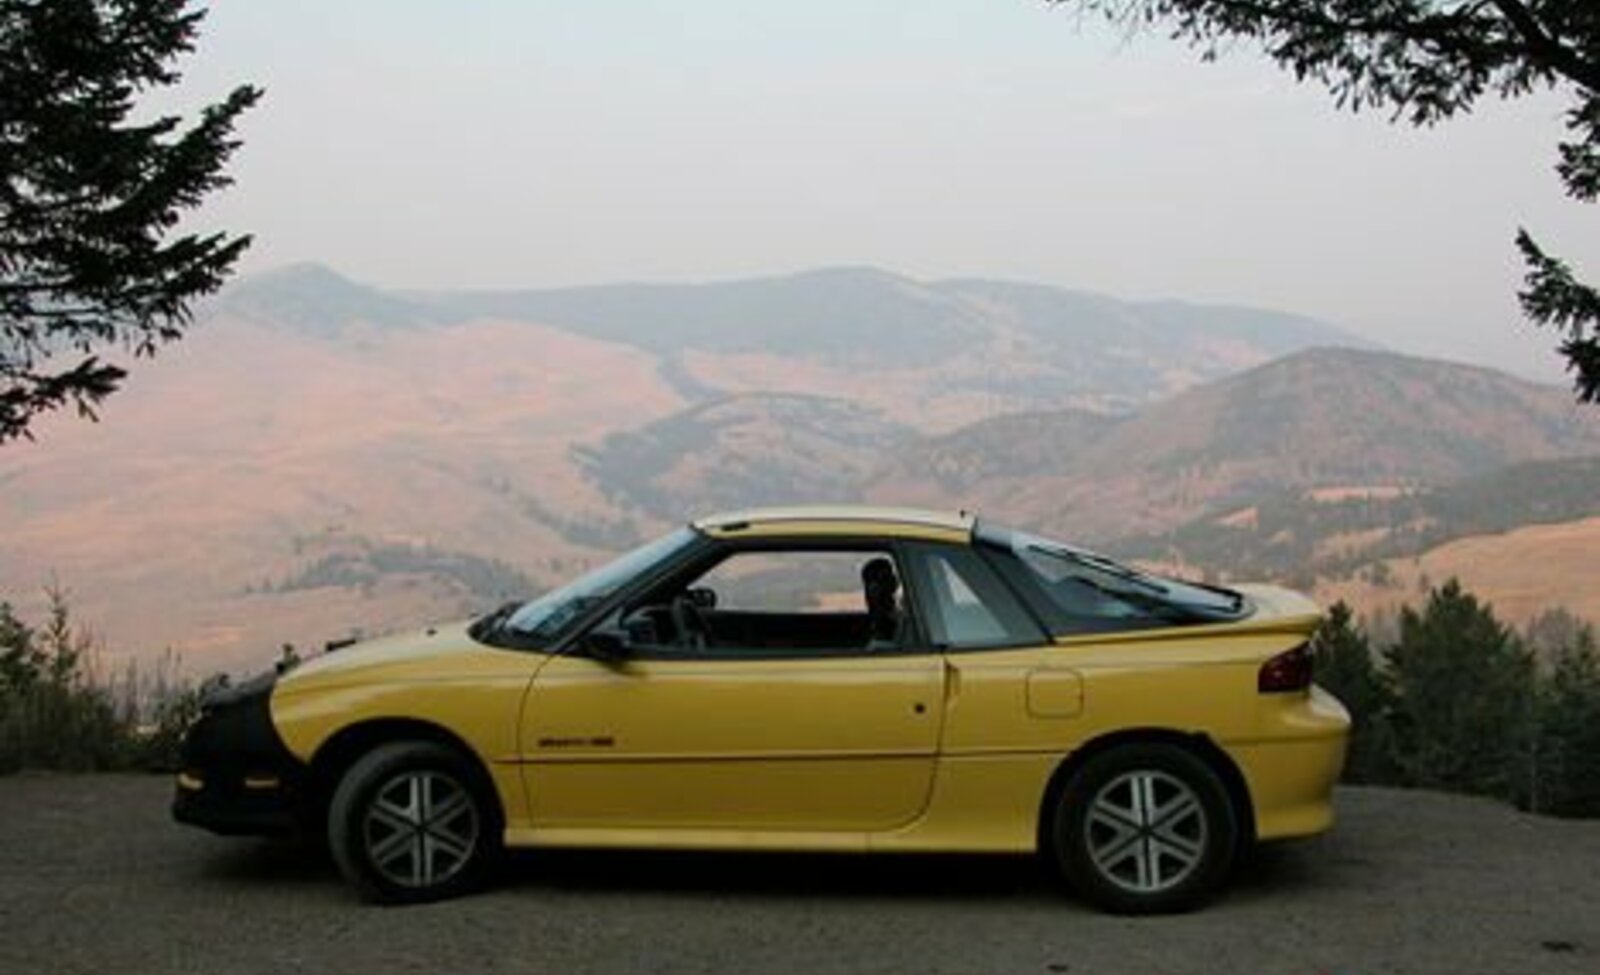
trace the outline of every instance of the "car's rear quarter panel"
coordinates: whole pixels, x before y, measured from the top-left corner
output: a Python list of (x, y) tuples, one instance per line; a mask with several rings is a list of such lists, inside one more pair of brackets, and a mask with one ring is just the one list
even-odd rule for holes
[(1083, 674), (1086, 695), (1078, 745), (1125, 729), (1156, 728), (1204, 735), (1235, 764), (1249, 792), (1257, 838), (1270, 839), (1315, 833), (1331, 824), (1331, 789), (1342, 767), (1350, 720), (1339, 702), (1319, 690), (1262, 694), (1257, 685), (1263, 662), (1308, 640), (1318, 619), (1307, 614), (1253, 626), (1205, 627), (1206, 632), (1164, 631), (1112, 643), (1067, 641), (1057, 650), (1057, 659)]
[(879, 848), (998, 850), (1029, 850), (1037, 841), (1040, 804), (1052, 777), (1073, 752), (1114, 736), (1174, 733), (1204, 736), (1232, 761), (1248, 790), (1257, 836), (1267, 839), (1315, 833), (1331, 823), (1330, 791), (1342, 765), (1348, 719), (1339, 703), (1322, 692), (1261, 694), (1256, 686), (1260, 667), (1268, 659), (1305, 641), (1317, 623), (1315, 614), (1298, 614), (1273, 620), (1065, 639), (1047, 648), (951, 653), (947, 708), (939, 767), (926, 815), (920, 823), (874, 842)]

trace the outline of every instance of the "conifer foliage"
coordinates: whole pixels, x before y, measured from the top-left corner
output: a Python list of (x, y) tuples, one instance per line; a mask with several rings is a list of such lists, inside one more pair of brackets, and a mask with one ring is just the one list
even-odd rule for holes
[(1389, 706), (1389, 689), (1381, 675), (1368, 637), (1356, 623), (1348, 606), (1341, 602), (1331, 608), (1318, 634), (1316, 664), (1317, 682), (1334, 691), (1350, 712), (1353, 726), (1344, 774), (1345, 781), (1359, 784), (1385, 781), (1392, 777), (1392, 745), (1387, 722), (1380, 720)]
[(1521, 794), (1525, 777), (1520, 773), (1536, 722), (1533, 660), (1519, 639), (1453, 579), (1431, 593), (1422, 612), (1406, 608), (1401, 615), (1399, 640), (1386, 654), (1393, 695), (1389, 720), (1394, 740), (1394, 759), (1406, 784), (1512, 798)]
[(32, 418), (69, 404), (92, 418), (94, 406), (119, 387), (127, 372), (104, 355), (148, 356), (185, 332), (194, 300), (219, 288), (250, 241), (248, 236), (180, 231), (179, 221), (230, 180), (223, 168), (240, 143), (234, 137), (235, 122), (262, 94), (254, 86), (241, 86), (188, 122), (178, 116), (141, 117), (137, 98), (180, 81), (174, 62), (192, 49), (203, 14), (187, 0), (0, 0), (0, 443), (27, 435)]
[(1499, 623), (1491, 610), (1453, 580), (1430, 592), (1424, 608), (1402, 610), (1395, 642), (1377, 649), (1344, 604), (1334, 605), (1318, 635), (1317, 683), (1340, 698), (1352, 714), (1353, 727), (1344, 780), (1354, 783), (1426, 788), (1496, 797), (1537, 813), (1600, 818), (1600, 659), (1593, 627), (1559, 610), (1544, 615), (1522, 635)]

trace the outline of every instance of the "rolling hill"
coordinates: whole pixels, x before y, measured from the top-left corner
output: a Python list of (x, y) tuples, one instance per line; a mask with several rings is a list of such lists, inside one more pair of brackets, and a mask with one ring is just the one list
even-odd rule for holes
[(1196, 566), (1237, 578), (1275, 578), (1310, 586), (1314, 579), (1344, 580), (1380, 562), (1414, 557), (1459, 539), (1502, 534), (1527, 526), (1579, 521), (1600, 514), (1600, 456), (1518, 463), (1438, 487), (1352, 486), (1303, 490), (1283, 489), (1266, 494), (1245, 507), (1203, 517), (1166, 532), (1119, 539), (1108, 545), (1120, 555), (1145, 561)]
[(1356, 574), (1319, 580), (1313, 592), (1326, 603), (1342, 599), (1364, 613), (1393, 612), (1401, 605), (1421, 603), (1429, 588), (1458, 577), (1464, 586), (1490, 604), (1498, 618), (1522, 626), (1549, 610), (1562, 609), (1589, 621), (1600, 620), (1600, 574), (1593, 554), (1600, 549), (1600, 520), (1599, 516), (1561, 522), (1523, 525), (1506, 531), (1457, 538), (1413, 555), (1375, 561)]
[(910, 428), (885, 420), (875, 411), (842, 400), (791, 394), (742, 394), (699, 404), (635, 430), (612, 433), (595, 445), (574, 447), (574, 455), (586, 475), (614, 504), (668, 520), (681, 518), (684, 512), (734, 508), (751, 504), (791, 504), (853, 498), (884, 452), (916, 437)]
[[(1446, 484), (1513, 463), (1600, 453), (1600, 416), (1572, 403), (1567, 391), (1521, 380), (1492, 370), (1367, 350), (1318, 349), (1299, 352), (1172, 397), (1126, 417), (1104, 421), (1071, 411), (998, 418), (913, 445), (894, 458), (865, 489), (869, 497), (995, 511), (1006, 518), (1097, 541), (1167, 530), (1208, 514), (1221, 514), (1284, 489), (1362, 485), (1414, 487)], [(1007, 469), (1010, 456), (1038, 460)]]

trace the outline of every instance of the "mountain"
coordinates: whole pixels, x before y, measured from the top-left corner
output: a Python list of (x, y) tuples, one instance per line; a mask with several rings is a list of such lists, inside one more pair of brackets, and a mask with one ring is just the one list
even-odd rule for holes
[(626, 509), (637, 509), (667, 520), (682, 518), (684, 512), (733, 508), (754, 504), (794, 504), (852, 498), (883, 452), (916, 436), (909, 428), (886, 420), (874, 411), (840, 400), (807, 395), (737, 395), (698, 405), (633, 430), (611, 434), (595, 445), (574, 448), (581, 469), (611, 501)]
[(207, 317), (240, 320), (291, 329), (322, 338), (336, 337), (343, 329), (358, 323), (388, 328), (443, 324), (449, 320), (423, 304), (351, 281), (329, 268), (315, 263), (300, 263), (256, 275), (227, 288), (207, 309)]
[(324, 338), (370, 328), (458, 327), (486, 321), (535, 323), (596, 340), (633, 347), (656, 357), (660, 374), (689, 400), (708, 400), (728, 394), (787, 392), (858, 399), (898, 419), (926, 429), (948, 428), (998, 412), (1070, 406), (1107, 410), (1127, 408), (1297, 349), (1318, 345), (1367, 345), (1347, 332), (1303, 316), (1252, 308), (1118, 300), (1102, 295), (1031, 284), (965, 279), (925, 282), (870, 268), (831, 268), (789, 275), (700, 284), (621, 284), (571, 288), (452, 292), (389, 292), (354, 283), (318, 265), (299, 265), (252, 279), (229, 290), (213, 307), (215, 315), (262, 322)]
[(655, 358), (639, 350), (527, 323), (480, 322), (456, 327), (359, 328), (324, 334), (273, 320), (213, 315), (182, 342), (139, 368), (97, 425), (58, 415), (36, 427), (37, 442), (7, 445), (0, 457), (0, 597), (36, 614), (42, 587), (56, 579), (70, 590), (74, 605), (119, 655), (146, 655), (171, 645), (196, 667), (259, 667), (285, 641), (304, 647), (360, 629), (370, 633), (471, 612), (495, 604), (522, 575), (524, 591), (566, 578), (660, 525), (612, 506), (572, 462), (571, 447), (685, 408), (686, 403), (660, 375)]
[(460, 319), (489, 318), (541, 322), (597, 338), (625, 343), (668, 356), (692, 349), (720, 354), (758, 354), (782, 357), (810, 357), (866, 366), (876, 363), (923, 366), (961, 354), (986, 332), (981, 316), (955, 296), (897, 275), (871, 269), (828, 269), (787, 276), (708, 284), (659, 285), (629, 284), (560, 289), (436, 295), (431, 303)]
[[(922, 282), (872, 268), (832, 268), (784, 276), (707, 284), (671, 285), (632, 284), (563, 289), (435, 295), (430, 306), (465, 319), (485, 317), (541, 322), (667, 354), (693, 349), (719, 353), (812, 357), (859, 365), (922, 365), (985, 351), (978, 345), (1002, 330), (1017, 333), (1056, 365), (1094, 373), (1093, 366), (1121, 358), (1133, 374), (1151, 375), (1143, 366), (1158, 342), (1170, 345), (1162, 357), (1199, 352), (1214, 339), (1238, 343), (1270, 356), (1295, 348), (1336, 343), (1363, 344), (1349, 334), (1303, 316), (1243, 307), (1199, 306), (1176, 302), (1123, 302), (1102, 295), (1037, 285), (970, 279)], [(1096, 352), (1087, 363), (1082, 353)]]
[[(911, 446), (886, 466), (866, 489), (867, 496), (949, 507), (972, 507), (1091, 540), (1165, 531), (1208, 513), (1223, 513), (1280, 490), (1350, 485), (1410, 487), (1445, 484), (1513, 463), (1600, 453), (1600, 417), (1574, 403), (1567, 392), (1487, 369), (1366, 350), (1318, 349), (1293, 354), (1222, 380), (1186, 391), (1122, 419), (1098, 422), (1073, 411), (1035, 414), (1024, 421), (999, 417)], [(994, 458), (1037, 458), (1011, 472), (997, 467)]]

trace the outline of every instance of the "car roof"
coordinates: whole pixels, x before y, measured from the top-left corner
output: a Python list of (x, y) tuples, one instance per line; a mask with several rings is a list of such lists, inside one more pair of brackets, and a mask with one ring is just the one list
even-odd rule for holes
[(708, 534), (721, 537), (784, 536), (885, 536), (922, 538), (946, 541), (965, 541), (971, 538), (975, 517), (969, 512), (940, 512), (913, 508), (858, 505), (819, 505), (758, 508), (720, 513), (693, 522), (694, 527)]

